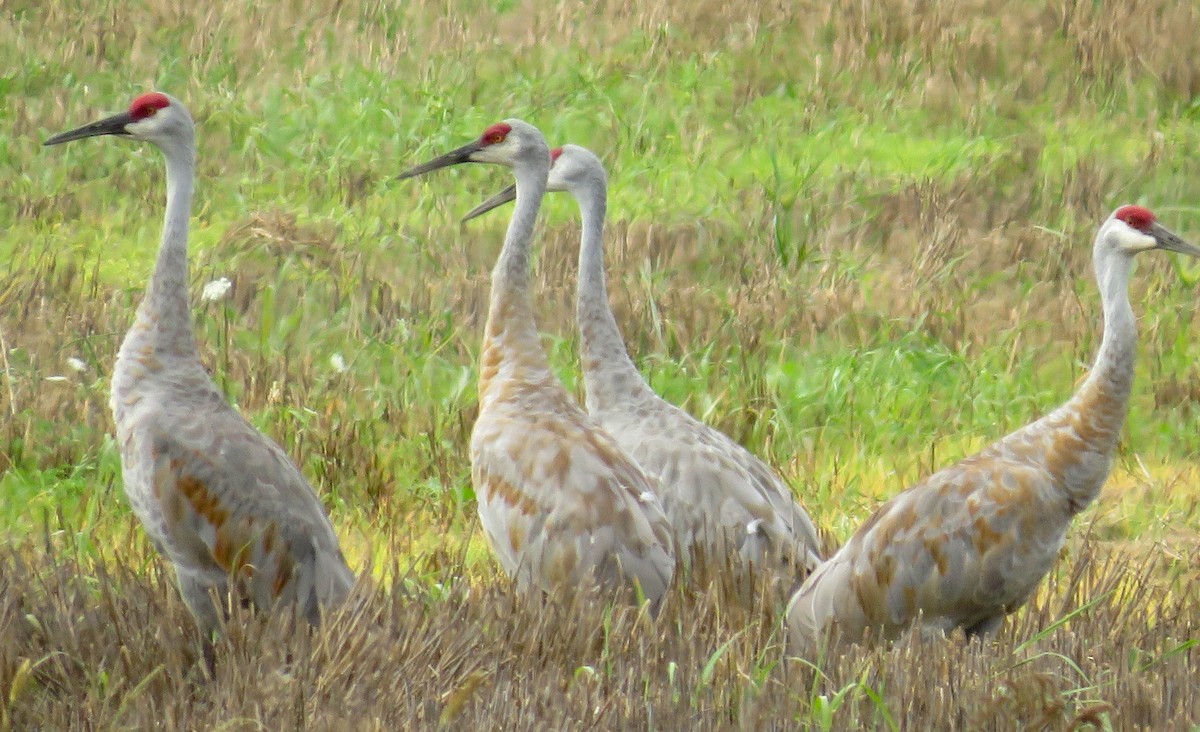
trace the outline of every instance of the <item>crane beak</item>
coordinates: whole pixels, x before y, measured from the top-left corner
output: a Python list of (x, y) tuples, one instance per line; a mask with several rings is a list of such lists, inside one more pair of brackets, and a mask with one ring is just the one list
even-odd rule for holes
[(127, 125), (135, 121), (127, 111), (54, 136), (43, 142), (46, 147), (88, 137), (107, 135), (128, 136)]
[(1155, 239), (1157, 243), (1156, 248), (1189, 255), (1195, 257), (1200, 257), (1200, 248), (1185, 241), (1180, 237), (1159, 223), (1154, 221), (1147, 233)]
[(477, 140), (411, 169), (399, 175), (397, 179), (401, 180), (418, 176), (439, 169), (463, 163), (472, 162), (471, 156), (483, 148), (482, 144)]
[(498, 207), (516, 199), (516, 185), (511, 185), (499, 193), (491, 197), (475, 207), (463, 217), (462, 222), (464, 223)]

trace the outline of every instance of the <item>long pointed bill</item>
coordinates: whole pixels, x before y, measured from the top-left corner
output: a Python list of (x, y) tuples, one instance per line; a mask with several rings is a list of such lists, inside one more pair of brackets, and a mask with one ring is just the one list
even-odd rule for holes
[(1200, 248), (1189, 243), (1159, 223), (1155, 221), (1148, 232), (1157, 242), (1157, 248), (1189, 255), (1195, 257), (1200, 257)]
[(516, 197), (516, 185), (511, 185), (507, 188), (478, 205), (466, 214), (462, 219), (464, 223), (509, 202), (514, 201)]
[(106, 135), (127, 136), (126, 126), (135, 121), (127, 111), (54, 136), (43, 142), (46, 147), (88, 137)]
[(418, 176), (438, 169), (469, 162), (473, 162), (469, 157), (484, 147), (478, 140), (470, 143), (409, 170), (399, 175), (397, 179), (400, 180)]

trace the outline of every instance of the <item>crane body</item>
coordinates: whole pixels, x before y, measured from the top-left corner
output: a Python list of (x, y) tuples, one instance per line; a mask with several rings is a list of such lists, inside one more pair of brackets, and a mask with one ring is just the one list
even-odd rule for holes
[[(578, 202), (583, 223), (578, 267), (577, 316), (588, 415), (657, 480), (657, 490), (672, 526), (677, 551), (686, 562), (689, 554), (701, 552), (718, 562), (730, 555), (749, 564), (797, 567), (803, 577), (820, 563), (820, 544), (816, 528), (785, 482), (760, 459), (722, 433), (658, 396), (644, 379), (630, 357), (608, 301), (603, 258), (603, 229), (607, 206), (607, 177), (603, 164), (592, 152), (578, 145), (566, 145), (553, 151), (547, 190), (569, 192)], [(510, 187), (476, 207), (463, 220), (468, 220), (514, 199), (515, 189)]]
[(471, 465), (480, 518), (488, 541), (502, 567), (523, 588), (554, 592), (592, 582), (607, 586), (635, 585), (656, 606), (666, 592), (674, 569), (674, 548), (668, 524), (651, 482), (632, 458), (577, 405), (551, 371), (538, 336), (529, 289), (531, 241), (550, 166), (549, 151), (539, 130), (520, 120), (510, 119), (488, 128), (478, 140), (402, 174), (405, 178), (463, 162), (489, 162), (511, 167), (517, 180), (513, 192), (517, 203), (492, 278), (489, 312), (485, 329), (479, 373), (479, 414), (471, 435)]
[(202, 632), (210, 668), (212, 635), (220, 628), (222, 606), (228, 594), (263, 609), (286, 605), (316, 624), (322, 608), (342, 603), (355, 583), (327, 514), (314, 490), (281, 448), (250, 425), (228, 402), (201, 364), (192, 330), (188, 291), (187, 243), (195, 167), (194, 122), (185, 107), (175, 97), (155, 92), (136, 97), (128, 111), (48, 139), (45, 144), (54, 145), (86, 137), (110, 135), (148, 141), (160, 148), (166, 157), (167, 201), (162, 240), (148, 289), (118, 353), (113, 373), (110, 400), (121, 458), (124, 489), (134, 511), (156, 547), (174, 566), (182, 596)]
[(1127, 410), (1133, 380), (1137, 326), (1127, 293), (1134, 255), (1156, 248), (1200, 257), (1200, 251), (1162, 226), (1149, 211), (1139, 206), (1121, 206), (1100, 226), (1093, 248), (1096, 277), (1101, 289), (1104, 320), (1103, 340), (1090, 375), (1065, 404), (973, 456), (940, 471), (896, 496), (876, 511), (835, 554), (807, 579), (790, 601), (787, 614), (789, 654), (813, 658), (835, 629), (852, 642), (872, 630), (875, 639), (891, 639), (915, 623), (938, 632), (962, 628), (968, 636), (986, 635), (998, 629), (1005, 616), (1025, 603), (1056, 560), (1072, 519), (1095, 499), (1108, 475)]

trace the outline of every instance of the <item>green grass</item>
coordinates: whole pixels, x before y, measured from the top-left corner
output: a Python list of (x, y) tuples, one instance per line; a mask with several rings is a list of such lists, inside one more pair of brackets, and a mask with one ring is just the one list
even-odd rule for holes
[[(456, 229), (456, 216), (504, 180), (499, 171), (469, 170), (406, 185), (391, 180), (401, 167), (466, 139), (495, 118), (517, 113), (540, 124), (553, 141), (579, 140), (603, 152), (613, 172), (612, 218), (667, 233), (666, 248), (627, 263), (638, 275), (613, 277), (616, 296), (652, 303), (672, 288), (699, 286), (721, 308), (733, 258), (760, 270), (783, 266), (778, 282), (796, 293), (785, 306), (803, 310), (813, 286), (852, 284), (864, 299), (835, 316), (856, 333), (784, 328), (759, 334), (757, 350), (739, 352), (738, 311), (710, 332), (701, 318), (676, 335), (677, 310), (652, 323), (625, 322), (631, 345), (656, 389), (767, 452), (774, 463), (806, 462), (803, 484), (824, 483), (832, 465), (861, 464), (871, 499), (886, 496), (934, 466), (922, 461), (933, 451), (953, 460), (1063, 400), (1097, 342), (1084, 242), (1102, 211), (1055, 205), (1053, 192), (1071, 184), (1108, 186), (1106, 205), (1125, 199), (1166, 203), (1183, 231), (1195, 217), (1190, 156), (1178, 154), (1200, 142), (1200, 121), (1190, 100), (1157, 91), (1152, 70), (1130, 71), (1125, 84), (1046, 78), (1035, 95), (1027, 71), (1007, 77), (1019, 54), (999, 46), (984, 76), (996, 89), (959, 88), (945, 76), (954, 49), (936, 47), (920, 59), (904, 57), (906, 45), (867, 35), (860, 70), (784, 52), (815, 41), (782, 23), (716, 51), (671, 28), (632, 28), (601, 48), (586, 42), (524, 46), (518, 54), (465, 39), (421, 57), (353, 58), (338, 40), (352, 27), (380, 40), (400, 20), (384, 9), (357, 8), (290, 38), (266, 20), (261, 37), (233, 32), (244, 20), (223, 9), (212, 47), (192, 58), (193, 22), (156, 31), (157, 86), (186, 95), (199, 120), (201, 174), (193, 238), (198, 280), (253, 271), (261, 294), (238, 312), (200, 307), (201, 339), (222, 338), (215, 369), (234, 401), (247, 387), (228, 373), (230, 353), (245, 358), (247, 370), (280, 352), (298, 358), (318, 393), (351, 386), (351, 401), (377, 417), (386, 406), (421, 412), (420, 428), (471, 409), (478, 312), (459, 322), (453, 302), (420, 294), (439, 267), (453, 267), (478, 297), (502, 221)], [(161, 174), (157, 152), (142, 146), (91, 142), (46, 151), (36, 143), (51, 131), (116, 109), (136, 89), (129, 62), (108, 45), (100, 68), (26, 37), (41, 15), (31, 7), (17, 11), (6, 44), (26, 55), (27, 69), (0, 86), (25, 133), (0, 136), (13, 193), (0, 200), (0, 215), (10, 221), (0, 252), (15, 262), (44, 251), (80, 270), (80, 284), (95, 293), (116, 288), (130, 311), (147, 273), (160, 222)], [(977, 242), (981, 214), (1056, 231), (1054, 246), (1080, 249), (1067, 256), (1081, 308), (1071, 322), (1004, 322), (955, 314), (965, 300), (1006, 304), (1036, 283), (1038, 266), (970, 271), (971, 250), (1006, 241)], [(1161, 418), (1131, 421), (1127, 444), (1144, 461), (1169, 465), (1189, 459), (1195, 419), (1189, 405), (1156, 405)], [(928, 273), (957, 290), (940, 303), (894, 272), (928, 245), (921, 232), (941, 216), (961, 218), (965, 233), (948, 258), (931, 262)], [(419, 436), (373, 433), (394, 487), (465, 480), (461, 460), (432, 477)], [(24, 446), (11, 455), (8, 484), (27, 492), (53, 474), (87, 475), (112, 456), (93, 439), (76, 464), (55, 465)], [(1181, 325), (1145, 347), (1153, 373), (1189, 373), (1195, 353)], [(107, 362), (125, 321), (114, 306), (109, 331), (79, 333), (49, 359), (84, 353), (98, 367)], [(899, 234), (879, 219), (914, 187), (933, 192), (928, 215)], [(1147, 320), (1187, 316), (1188, 292), (1154, 282), (1166, 299), (1138, 303)], [(552, 356), (568, 386), (577, 387), (570, 323), (559, 318)], [(258, 235), (238, 228), (257, 212), (284, 217), (298, 228)], [(843, 54), (836, 18), (827, 18), (815, 48)], [(570, 201), (551, 201), (547, 225), (560, 228), (576, 214)], [(268, 431), (286, 418), (286, 399), (255, 420)], [(873, 294), (898, 290), (913, 301), (898, 313)], [(955, 338), (927, 330), (932, 318), (959, 318)], [(20, 374), (31, 380), (58, 369), (43, 356)], [(396, 312), (372, 312), (371, 295), (386, 289)], [(1039, 333), (1032, 348), (1021, 343), (1027, 332), (1060, 326), (1057, 342)], [(569, 277), (569, 233), (564, 248), (548, 253)], [(25, 419), (35, 435), (53, 430), (34, 410)], [(1063, 59), (1067, 42), (1060, 37), (1044, 49), (1047, 59)], [(960, 210), (937, 191), (967, 186)], [(891, 52), (907, 60), (889, 72), (873, 64)], [(13, 361), (23, 357), (18, 321), (11, 324)], [(1033, 209), (1006, 213), (1003, 204), (1025, 198)], [(570, 279), (550, 283), (561, 301), (569, 297)], [(247, 76), (246, 59), (263, 64), (263, 79)], [(345, 375), (332, 373), (335, 352), (350, 365)], [(770, 419), (738, 421), (749, 405)], [(489, 17), (499, 24), (512, 14), (497, 7)], [(1145, 166), (1156, 147), (1164, 164)], [(8, 531), (25, 526), (17, 511)], [(63, 28), (80, 22), (51, 15)]]

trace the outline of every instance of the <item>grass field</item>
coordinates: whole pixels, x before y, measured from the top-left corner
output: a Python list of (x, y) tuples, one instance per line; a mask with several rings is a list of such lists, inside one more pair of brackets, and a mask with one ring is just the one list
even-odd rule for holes
[[(1200, 230), (1200, 5), (1165, 0), (722, 2), (342, 1), (244, 3), (0, 0), (0, 255), (0, 648), (0, 730), (145, 728), (286, 729), (508, 728), (1187, 729), (1200, 725), (1200, 489), (1198, 266), (1163, 254), (1142, 256), (1131, 293), (1141, 326), (1134, 400), (1113, 473), (1100, 500), (1077, 520), (1061, 562), (1037, 598), (987, 645), (901, 643), (804, 666), (780, 664), (780, 589), (733, 581), (681, 581), (658, 621), (585, 601), (561, 609), (518, 600), (496, 570), (477, 526), (466, 448), (476, 409), (475, 372), (490, 272), (506, 218), (497, 213), (460, 228), (459, 216), (509, 182), (503, 171), (481, 166), (402, 183), (394, 175), (512, 115), (539, 125), (553, 144), (576, 142), (597, 150), (610, 168), (609, 290), (632, 355), (657, 391), (761, 454), (786, 477), (835, 545), (889, 495), (1054, 407), (1082, 377), (1100, 340), (1100, 310), (1089, 257), (1094, 229), (1116, 204), (1141, 202), (1194, 242)], [(149, 146), (102, 139), (44, 150), (43, 138), (122, 109), (135, 94), (156, 87), (180, 97), (196, 116), (199, 175), (191, 238), (196, 326), (204, 359), (233, 402), (298, 461), (327, 504), (352, 566), (365, 572), (361, 604), (314, 634), (292, 633), (281, 622), (239, 617), (231, 627), (216, 680), (196, 684), (192, 627), (168, 573), (132, 516), (123, 494), (107, 399), (109, 370), (151, 269), (164, 204), (161, 155)], [(572, 303), (578, 228), (571, 200), (549, 199), (534, 277), (544, 341), (565, 384), (579, 391)], [(202, 302), (202, 286), (222, 276), (234, 282), (229, 300)]]

